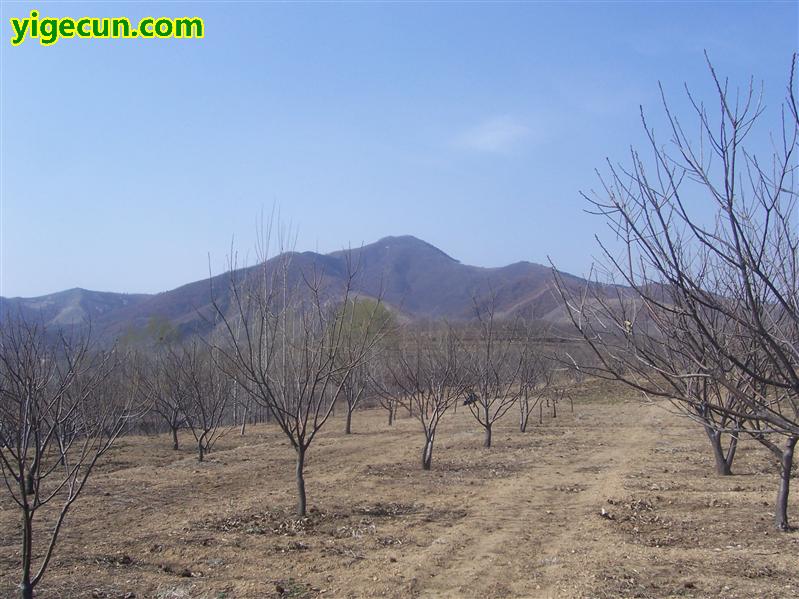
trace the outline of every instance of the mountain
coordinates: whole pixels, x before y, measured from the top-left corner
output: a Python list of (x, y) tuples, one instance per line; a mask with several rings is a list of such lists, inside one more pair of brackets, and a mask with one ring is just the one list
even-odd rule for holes
[[(528, 316), (542, 318), (558, 307), (553, 285), (553, 275), (550, 267), (528, 262), (519, 262), (499, 268), (487, 268), (465, 265), (430, 244), (411, 236), (385, 237), (375, 243), (351, 251), (352, 260), (359, 270), (359, 290), (375, 297), (382, 291), (385, 301), (413, 318), (431, 318), (467, 319), (473, 316), (474, 298), (483, 298), (493, 292), (496, 297), (496, 307), (501, 316), (523, 311)], [(332, 256), (344, 259), (346, 252), (333, 252)]]
[(150, 296), (146, 294), (126, 294), (90, 291), (78, 288), (68, 290), (33, 298), (0, 298), (0, 318), (9, 315), (18, 315), (26, 319), (39, 320), (54, 327), (78, 324), (88, 320), (95, 321), (102, 320), (140, 302), (147, 300)]
[[(354, 287), (359, 294), (375, 297), (382, 296), (385, 302), (405, 320), (437, 319), (464, 320), (473, 317), (474, 298), (485, 298), (490, 292), (495, 295), (498, 316), (516, 315), (559, 322), (564, 317), (555, 291), (551, 267), (529, 262), (518, 262), (504, 267), (488, 268), (465, 265), (432, 245), (412, 236), (385, 237), (361, 248), (324, 254), (312, 252), (292, 252), (270, 259), (266, 264), (268, 271), (289, 258), (292, 276), (313, 273), (323, 277), (325, 287), (333, 293), (343, 285), (349, 266), (357, 271)], [(202, 315), (211, 313), (211, 288), (223, 307), (228, 301), (229, 274), (222, 274), (207, 280), (201, 280), (158, 294), (120, 294), (73, 289), (36, 298), (0, 298), (0, 320), (15, 315), (39, 319), (51, 326), (74, 325), (91, 319), (93, 330), (105, 339), (165, 334), (170, 331), (180, 335), (207, 330), (210, 325)], [(236, 270), (236, 277), (249, 277), (261, 271), (257, 266)], [(567, 285), (583, 286), (585, 280), (564, 273), (563, 278)]]

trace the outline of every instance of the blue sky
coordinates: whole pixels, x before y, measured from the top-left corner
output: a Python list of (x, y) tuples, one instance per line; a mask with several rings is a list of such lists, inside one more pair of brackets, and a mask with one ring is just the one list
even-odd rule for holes
[[(791, 56), (799, 35), (798, 3), (468, 3), (343, 4), (195, 3), (3, 3), (0, 35), (2, 199), (0, 296), (33, 296), (73, 287), (126, 292), (158, 292), (207, 276), (209, 263), (219, 273), (232, 243), (243, 254), (252, 253), (259, 213), (275, 205), (298, 230), (297, 248), (328, 252), (389, 235), (414, 234), (466, 263), (493, 267), (524, 259), (544, 263), (550, 255), (563, 270), (584, 275), (597, 251), (592, 237), (603, 225), (585, 212), (579, 192), (596, 186), (595, 172), (605, 159), (625, 160), (630, 145), (642, 144), (638, 107), (642, 104), (658, 126), (658, 81), (662, 82), (677, 114), (688, 112), (682, 83), (712, 102), (712, 90), (702, 52), (707, 50), (719, 72), (744, 85), (751, 75), (765, 87), (770, 123), (785, 92)], [(35, 7), (43, 16), (200, 16), (206, 20), (204, 40), (62, 40), (48, 48), (29, 41), (12, 48), (8, 18), (26, 16)]]

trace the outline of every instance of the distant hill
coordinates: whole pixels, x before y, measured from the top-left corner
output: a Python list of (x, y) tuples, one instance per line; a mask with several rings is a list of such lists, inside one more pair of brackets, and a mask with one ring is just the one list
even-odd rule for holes
[(33, 298), (0, 298), (0, 315), (4, 318), (10, 315), (18, 315), (24, 318), (38, 320), (52, 326), (64, 326), (83, 323), (88, 320), (97, 321), (110, 317), (122, 310), (147, 300), (152, 296), (145, 294), (127, 294), (91, 291), (77, 288)]
[[(529, 262), (518, 262), (504, 267), (488, 268), (465, 265), (432, 245), (411, 236), (385, 238), (351, 252), (353, 262), (359, 266), (358, 289), (374, 297), (382, 290), (385, 301), (413, 318), (431, 318), (468, 319), (473, 317), (474, 298), (484, 298), (490, 293), (495, 293), (499, 314), (504, 315), (521, 312), (528, 316), (544, 318), (558, 307), (551, 267)], [(334, 252), (331, 256), (344, 259), (346, 252)], [(568, 279), (582, 283), (581, 279), (567, 275)]]
[[(374, 297), (380, 296), (404, 320), (446, 319), (463, 321), (473, 317), (473, 298), (484, 298), (493, 292), (499, 316), (517, 315), (554, 322), (562, 321), (564, 316), (554, 289), (553, 275), (550, 267), (528, 262), (518, 262), (504, 267), (487, 268), (465, 265), (432, 245), (412, 236), (385, 237), (364, 247), (322, 255), (314, 252), (296, 252), (273, 258), (267, 264), (268, 268), (289, 256), (293, 274), (314, 272), (323, 274), (326, 287), (336, 290), (346, 277), (348, 257), (358, 273), (353, 285), (358, 293)], [(0, 319), (15, 315), (41, 320), (51, 326), (79, 325), (90, 319), (95, 334), (107, 340), (168, 330), (179, 335), (208, 330), (209, 325), (201, 314), (210, 314), (211, 284), (222, 304), (227, 301), (228, 273), (201, 280), (158, 294), (122, 294), (74, 289), (35, 298), (0, 298)], [(566, 285), (583, 286), (584, 279), (564, 274)], [(253, 275), (255, 267), (238, 270), (236, 275), (242, 277)]]

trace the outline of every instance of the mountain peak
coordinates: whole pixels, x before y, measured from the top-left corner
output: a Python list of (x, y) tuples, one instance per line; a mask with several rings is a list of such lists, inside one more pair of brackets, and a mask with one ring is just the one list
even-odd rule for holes
[(421, 253), (428, 253), (444, 257), (453, 262), (459, 263), (459, 261), (453, 258), (440, 249), (433, 245), (412, 235), (401, 235), (399, 236), (386, 236), (371, 244), (364, 246), (364, 249), (371, 248), (386, 250), (396, 250), (409, 251)]

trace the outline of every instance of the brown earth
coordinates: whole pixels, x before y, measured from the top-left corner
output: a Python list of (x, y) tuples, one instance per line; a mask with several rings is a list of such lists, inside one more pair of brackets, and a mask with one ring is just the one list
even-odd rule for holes
[[(517, 432), (514, 411), (496, 426), (494, 449), (481, 448), (482, 434), (466, 409), (448, 415), (438, 435), (431, 472), (420, 469), (421, 435), (417, 421), (403, 417), (389, 430), (382, 410), (357, 412), (352, 436), (343, 435), (343, 419), (333, 419), (311, 448), (307, 470), (310, 512), (307, 519), (294, 519), (293, 453), (277, 429), (265, 425), (250, 429), (243, 438), (231, 431), (202, 465), (188, 447), (173, 453), (166, 438), (127, 437), (110, 452), (70, 514), (55, 557), (38, 591), (39, 598), (128, 598), (403, 597), (558, 597), (571, 598), (662, 597), (784, 598), (799, 596), (799, 532), (777, 533), (772, 527), (772, 503), (776, 490), (775, 466), (767, 453), (752, 442), (743, 443), (731, 477), (715, 477), (707, 442), (698, 426), (657, 406), (641, 404), (630, 392), (591, 381), (575, 391), (574, 413), (561, 404), (558, 417), (532, 423), (526, 435)], [(0, 500), (0, 597), (13, 597), (18, 568), (18, 526), (15, 508), (4, 494)], [(790, 512), (799, 524), (799, 501), (794, 491)]]

